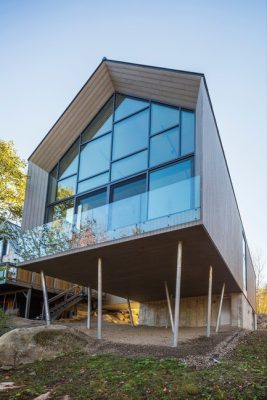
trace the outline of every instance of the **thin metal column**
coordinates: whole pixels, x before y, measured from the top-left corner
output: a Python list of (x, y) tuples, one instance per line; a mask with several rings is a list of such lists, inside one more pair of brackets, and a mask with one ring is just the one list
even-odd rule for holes
[(15, 292), (13, 304), (12, 310), (13, 309), (14, 311), (16, 303), (17, 293)]
[(100, 258), (98, 258), (98, 327), (97, 338), (100, 339), (102, 338), (102, 259)]
[(167, 282), (165, 281), (164, 283), (165, 287), (167, 302), (168, 306), (169, 314), (172, 330), (173, 334), (174, 332), (174, 327), (172, 311), (170, 298)]
[(181, 279), (182, 259), (182, 242), (180, 241), (178, 242), (177, 257), (177, 263), (176, 282), (175, 303), (174, 327), (173, 340), (173, 347), (177, 347), (178, 340), (179, 322), (180, 299), (180, 293)]
[(32, 288), (28, 289), (26, 297), (25, 313), (25, 316), (24, 317), (28, 319), (29, 318), (30, 308), (31, 297), (32, 289), (30, 289)]
[(207, 315), (207, 337), (211, 336), (210, 335), (211, 323), (211, 309), (212, 291), (212, 266), (210, 266), (209, 273), (209, 281), (208, 294), (208, 298)]
[(254, 331), (258, 330), (257, 329), (257, 314), (258, 313), (254, 312)]
[(49, 308), (48, 299), (47, 290), (44, 273), (42, 270), (40, 274), (41, 278), (41, 283), (43, 292), (44, 304), (45, 314), (46, 320), (46, 324), (47, 326), (51, 325), (50, 313)]
[(88, 287), (87, 290), (88, 297), (87, 312), (87, 329), (91, 329), (91, 287)]
[(127, 300), (129, 313), (130, 317), (131, 326), (134, 327), (134, 324), (132, 312), (130, 301), (128, 296), (127, 295)]
[(219, 306), (217, 319), (216, 326), (216, 332), (220, 331), (219, 330), (221, 314), (222, 307), (224, 294), (225, 286), (225, 282), (222, 287), (221, 295), (220, 300)]

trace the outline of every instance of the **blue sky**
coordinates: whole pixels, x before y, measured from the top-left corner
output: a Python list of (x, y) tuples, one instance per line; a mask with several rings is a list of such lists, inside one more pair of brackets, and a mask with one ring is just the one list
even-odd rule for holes
[[(13, 140), (20, 155), (27, 158), (63, 111), (99, 63), (103, 57), (205, 73), (213, 105), (249, 244), (252, 251), (259, 248), (267, 262), (267, 75), (267, 33), (266, 26), (267, 2), (263, 0), (228, 0), (224, 1), (192, 0), (139, 1), (51, 0), (42, 1), (0, 0), (0, 43), (1, 47), (0, 80), (0, 138)], [(265, 277), (267, 283), (267, 271)]]

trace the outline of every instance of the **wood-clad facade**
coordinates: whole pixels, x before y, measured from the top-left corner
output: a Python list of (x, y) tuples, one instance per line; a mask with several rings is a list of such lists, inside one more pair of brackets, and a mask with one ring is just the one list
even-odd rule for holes
[[(33, 259), (21, 264), (23, 268), (36, 272), (43, 270), (48, 275), (86, 286), (90, 284), (96, 290), (97, 284), (96, 264), (99, 256), (108, 267), (104, 271), (104, 291), (122, 297), (128, 297), (136, 301), (152, 301), (161, 300), (165, 297), (163, 283), (166, 279), (169, 283), (170, 289), (174, 294), (176, 252), (178, 239), (183, 241), (184, 251), (181, 292), (183, 297), (191, 297), (204, 296), (207, 291), (207, 279), (210, 264), (214, 267), (213, 295), (219, 295), (222, 285), (226, 284), (227, 302), (235, 295), (243, 296), (253, 315), (255, 308), (255, 275), (235, 195), (211, 103), (204, 74), (187, 72), (114, 61), (104, 59), (97, 69), (30, 157), (29, 173), (23, 219), (23, 229), (29, 229), (44, 223), (47, 203), (47, 188), (49, 175), (73, 143), (80, 137), (79, 157), (84, 144), (81, 140), (82, 132), (112, 96), (130, 96), (148, 102), (147, 110), (151, 110), (151, 104), (162, 104), (168, 107), (178, 107), (181, 114), (184, 110), (195, 114), (195, 125), (194, 154), (180, 154), (179, 161), (191, 158), (195, 176), (200, 178), (200, 213), (198, 217), (172, 225), (168, 224), (150, 232), (138, 230), (134, 237), (123, 236), (84, 246)], [(113, 115), (113, 123), (110, 134), (113, 138), (116, 122)], [(111, 182), (108, 186), (109, 193), (117, 186)], [(148, 165), (146, 175), (153, 174), (152, 168)], [(116, 160), (112, 160), (109, 165), (115, 164)], [(79, 194), (75, 193), (75, 203)], [(151, 135), (147, 141), (151, 144)], [(238, 301), (233, 298), (232, 304)]]
[[(30, 271), (20, 268), (17, 269), (17, 274), (15, 282), (18, 284), (24, 284), (30, 287), (31, 286), (37, 289), (41, 289), (41, 281), (40, 274), (38, 273), (34, 273)], [(63, 280), (46, 276), (46, 283), (48, 291), (55, 292), (60, 291), (64, 291), (74, 285), (72, 283)]]

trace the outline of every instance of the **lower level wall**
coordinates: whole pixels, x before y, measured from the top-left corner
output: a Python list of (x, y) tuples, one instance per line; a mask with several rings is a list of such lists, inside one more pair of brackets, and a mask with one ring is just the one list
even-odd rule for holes
[(254, 311), (248, 302), (245, 296), (241, 293), (232, 293), (231, 296), (231, 312), (232, 326), (236, 326), (240, 328), (251, 330), (255, 330), (256, 328), (256, 316)]
[[(221, 320), (221, 325), (229, 325), (252, 330), (254, 329), (254, 312), (244, 295), (240, 293), (236, 294), (232, 294), (224, 298), (222, 307)], [(205, 326), (207, 322), (207, 296), (200, 296), (198, 297), (182, 298), (180, 305), (180, 316), (179, 321), (181, 327), (198, 327)], [(170, 326), (170, 320), (166, 300), (159, 301), (140, 303), (139, 320), (139, 325), (158, 326)], [(215, 327), (217, 319), (220, 297), (221, 296), (212, 296), (212, 306), (211, 325)], [(174, 311), (174, 301), (172, 301), (172, 308)]]

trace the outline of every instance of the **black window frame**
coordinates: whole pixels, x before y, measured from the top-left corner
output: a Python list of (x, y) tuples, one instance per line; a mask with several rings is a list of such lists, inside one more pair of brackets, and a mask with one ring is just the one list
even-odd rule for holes
[[(117, 184), (127, 182), (127, 181), (141, 176), (146, 174), (146, 184), (147, 192), (149, 189), (149, 173), (155, 170), (160, 169), (172, 164), (188, 159), (192, 159), (192, 178), (195, 173), (195, 164), (194, 159), (196, 147), (196, 119), (195, 117), (194, 136), (194, 151), (185, 155), (181, 155), (181, 112), (184, 110), (196, 114), (196, 110), (172, 105), (167, 103), (160, 102), (150, 99), (137, 97), (120, 92), (114, 92), (105, 103), (95, 116), (90, 121), (85, 128), (74, 141), (52, 169), (49, 174), (57, 168), (57, 187), (59, 181), (62, 179), (58, 179), (59, 171), (59, 164), (71, 147), (77, 141), (79, 141), (79, 148), (77, 173), (72, 174), (64, 179), (77, 174), (76, 185), (76, 190), (74, 195), (60, 200), (56, 200), (52, 202), (48, 202), (49, 186), (49, 178), (48, 181), (46, 195), (46, 206), (44, 218), (44, 223), (47, 223), (48, 209), (53, 206), (74, 199), (74, 211), (73, 224), (75, 224), (75, 217), (77, 208), (76, 204), (79, 198), (100, 190), (106, 188), (107, 192), (107, 204), (111, 203), (111, 187)], [(93, 176), (89, 176), (92, 178), (96, 177), (104, 173), (109, 173), (109, 181), (105, 184), (80, 193), (78, 193), (78, 184), (88, 179), (89, 177), (79, 180), (80, 161), (81, 151), (82, 147), (88, 143), (110, 134), (111, 134), (111, 143), (109, 169)], [(115, 160), (112, 160), (113, 143), (114, 133), (114, 126), (118, 123), (146, 110), (147, 108), (149, 111), (149, 127), (147, 147), (127, 155)], [(149, 166), (150, 154), (150, 142), (151, 138), (175, 128), (179, 128), (179, 148), (180, 154), (177, 158), (152, 167)], [(130, 157), (143, 151), (147, 149), (147, 169), (116, 180), (111, 180), (111, 173), (112, 163)], [(151, 134), (151, 114), (152, 104), (156, 104), (161, 105), (179, 110), (179, 124), (177, 124), (161, 131)], [(97, 117), (97, 116), (111, 99), (113, 100), (112, 130), (91, 139), (85, 142), (82, 142), (82, 134)], [(147, 106), (124, 117), (116, 121), (115, 120), (115, 109), (116, 95), (120, 95), (137, 100), (145, 101), (149, 102)]]

